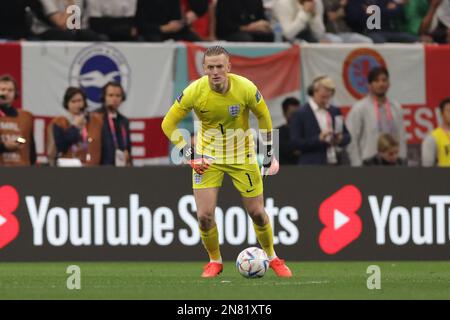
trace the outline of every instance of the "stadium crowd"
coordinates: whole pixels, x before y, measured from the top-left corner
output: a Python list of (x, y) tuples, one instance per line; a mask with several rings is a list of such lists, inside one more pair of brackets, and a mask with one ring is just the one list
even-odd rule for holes
[[(103, 165), (132, 166), (129, 120), (119, 112), (119, 108), (126, 98), (124, 89), (119, 83), (109, 82), (102, 88), (101, 107), (93, 112), (87, 112), (87, 96), (80, 88), (72, 87), (67, 88), (61, 106), (67, 111), (61, 116), (55, 117), (47, 127), (47, 156), (49, 164), (53, 166), (82, 166)], [(2, 75), (0, 81), (0, 166), (27, 166), (36, 164), (36, 150), (33, 131), (33, 115), (28, 111), (15, 108), (12, 104), (18, 96), (18, 87), (15, 79), (8, 75)]]
[[(335, 85), (332, 79), (326, 76), (317, 77), (308, 89), (309, 100), (305, 105), (300, 106), (300, 101), (293, 97), (285, 99), (282, 104), (283, 112), (287, 123), (278, 128), (280, 132), (280, 164), (374, 166), (372, 165), (408, 166), (406, 133), (401, 104), (387, 97), (387, 93), (390, 85), (388, 69), (381, 67), (374, 67), (368, 75), (369, 94), (354, 104), (344, 121), (340, 109), (330, 104), (331, 99), (335, 92)], [(440, 102), (441, 124), (436, 128), (423, 140), (421, 148), (421, 164), (428, 167), (435, 166), (446, 167), (450, 166), (450, 98), (445, 98)]]
[[(298, 41), (334, 43), (368, 43), (401, 42), (408, 43), (421, 42), (450, 43), (450, 2), (443, 0), (151, 0), (14, 0), (0, 3), (0, 39), (13, 40), (23, 39), (34, 40), (93, 41), (149, 41), (153, 42), (169, 40), (204, 41), (220, 40), (252, 42)], [(69, 5), (77, 5), (81, 11), (81, 25), (79, 30), (68, 30), (66, 22), (73, 13), (65, 11)], [(379, 6), (380, 25), (374, 29), (367, 22), (373, 11), (367, 9), (373, 5)]]
[[(207, 41), (221, 40), (249, 42), (297, 41), (335, 43), (431, 42), (450, 43), (450, 2), (438, 0), (195, 0), (17, 0), (3, 1), (0, 7), (0, 39), (10, 40), (113, 41), (164, 41), (168, 40)], [(320, 165), (408, 165), (406, 134), (401, 105), (386, 96), (390, 86), (388, 69), (377, 67), (368, 73), (369, 94), (353, 105), (345, 120), (339, 108), (330, 104), (336, 89), (332, 79), (325, 75), (315, 78), (308, 88), (308, 99), (303, 106), (296, 97), (286, 98), (281, 107), (287, 122), (279, 128), (279, 155), (281, 164)], [(120, 84), (111, 82), (102, 88), (102, 107), (92, 112), (87, 112), (87, 97), (80, 88), (70, 87), (66, 90), (62, 104), (65, 114), (52, 120), (47, 129), (47, 155), (50, 165), (105, 165), (132, 166), (129, 120), (118, 110), (127, 97)], [(37, 161), (33, 133), (33, 116), (27, 111), (17, 109), (11, 106), (19, 94), (16, 79), (3, 74), (0, 79), (0, 166), (33, 165)], [(450, 99), (446, 98), (440, 104), (441, 124), (423, 140), (421, 152), (421, 164), (425, 166), (450, 166)], [(382, 29), (369, 30), (366, 23), (368, 15), (366, 11), (369, 5), (378, 5), (381, 10)], [(68, 30), (66, 22), (70, 15), (65, 9), (71, 5), (80, 6), (82, 15), (82, 27), (78, 30)]]

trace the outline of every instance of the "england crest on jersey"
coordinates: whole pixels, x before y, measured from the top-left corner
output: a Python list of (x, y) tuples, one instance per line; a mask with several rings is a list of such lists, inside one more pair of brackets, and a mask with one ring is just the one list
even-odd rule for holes
[(229, 112), (232, 117), (236, 117), (239, 113), (240, 109), (240, 105), (238, 104), (239, 105), (235, 105), (229, 106)]
[(202, 175), (195, 173), (194, 174), (194, 183), (197, 184), (201, 184), (202, 180)]

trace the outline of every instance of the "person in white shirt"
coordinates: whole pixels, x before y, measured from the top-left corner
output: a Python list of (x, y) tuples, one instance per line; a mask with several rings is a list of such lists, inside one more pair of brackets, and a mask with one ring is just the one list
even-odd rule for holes
[[(83, 14), (86, 10), (85, 1), (81, 0), (37, 0), (31, 3), (32, 13), (32, 23), (31, 28), (32, 38), (36, 38), (40, 40), (67, 41), (99, 41), (106, 40), (102, 36), (89, 29), (87, 15)], [(73, 17), (74, 13), (71, 9), (72, 6), (76, 6), (81, 12), (79, 29), (70, 29), (70, 24), (66, 23)]]
[(432, 1), (430, 6), (436, 9), (431, 22), (430, 28), (432, 37), (436, 42), (441, 43), (450, 43), (450, 0), (437, 0)]
[(387, 92), (390, 86), (388, 69), (382, 67), (375, 67), (368, 73), (368, 80), (369, 94), (365, 97), (354, 104), (347, 116), (346, 123), (352, 137), (352, 141), (348, 147), (348, 151), (350, 160), (352, 166), (361, 166), (364, 160), (370, 159), (377, 154), (377, 149), (378, 139), (381, 134), (387, 133), (393, 136), (399, 143), (399, 158), (405, 161), (407, 158), (407, 144), (406, 133), (403, 118), (403, 111), (401, 105), (387, 97)]
[(133, 41), (137, 39), (137, 29), (135, 21), (135, 18), (137, 6), (137, 0), (110, 0), (106, 1), (102, 0), (87, 0), (87, 12), (89, 19), (89, 25), (91, 29), (100, 34), (106, 35), (108, 37), (108, 41)]
[(325, 28), (323, 20), (323, 5), (321, 0), (278, 0), (273, 7), (273, 11), (276, 18), (279, 22), (283, 31), (283, 35), (287, 40), (292, 41), (298, 39), (310, 42), (318, 42), (325, 37)]
[(323, 0), (278, 0), (273, 6), (273, 12), (276, 19), (281, 26), (284, 38), (291, 42), (298, 40), (302, 40), (308, 42), (331, 42), (335, 43), (350, 42), (371, 42), (370, 39), (365, 39), (365, 37), (357, 35), (350, 37), (326, 32), (325, 24), (323, 19), (324, 15), (324, 7)]

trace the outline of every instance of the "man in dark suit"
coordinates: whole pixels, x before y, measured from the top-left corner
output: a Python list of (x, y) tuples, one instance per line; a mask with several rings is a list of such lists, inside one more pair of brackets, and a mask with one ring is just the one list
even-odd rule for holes
[(294, 165), (298, 163), (298, 157), (300, 153), (298, 149), (294, 148), (290, 136), (290, 126), (293, 115), (297, 112), (300, 106), (300, 102), (297, 98), (293, 97), (287, 97), (282, 103), (283, 114), (287, 122), (281, 126), (277, 128), (279, 131), (279, 163), (283, 165), (286, 164), (292, 164)]
[(102, 99), (103, 106), (95, 111), (103, 115), (102, 142), (101, 160), (100, 165), (128, 166), (132, 165), (131, 152), (130, 131), (128, 119), (117, 110), (126, 98), (125, 92), (121, 84), (114, 82), (109, 82), (102, 89)]
[(350, 135), (345, 125), (339, 108), (330, 105), (330, 100), (334, 94), (335, 90), (335, 86), (333, 82), (329, 77), (322, 76), (315, 79), (308, 89), (309, 100), (293, 117), (291, 127), (291, 138), (294, 146), (300, 153), (298, 164), (317, 165), (336, 165), (342, 163), (342, 148), (350, 143)]

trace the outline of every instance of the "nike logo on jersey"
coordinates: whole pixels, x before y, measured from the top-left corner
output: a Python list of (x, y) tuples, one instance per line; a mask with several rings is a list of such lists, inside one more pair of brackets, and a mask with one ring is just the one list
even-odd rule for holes
[(208, 110), (204, 111), (204, 110), (199, 111), (202, 113), (206, 113), (210, 111)]
[(246, 190), (247, 193), (249, 193), (255, 190), (256, 189), (249, 189), (251, 190)]

